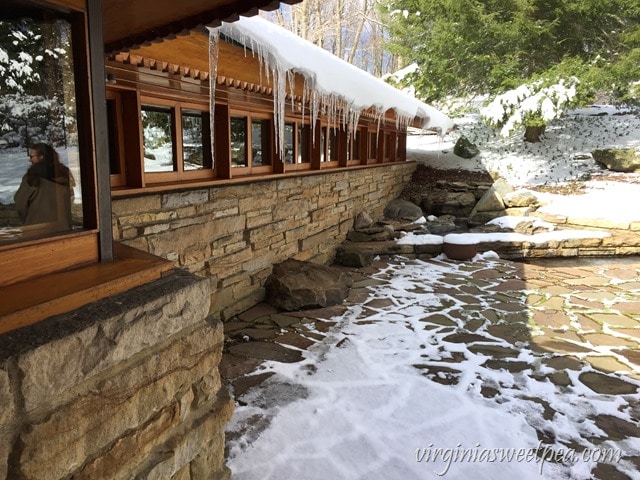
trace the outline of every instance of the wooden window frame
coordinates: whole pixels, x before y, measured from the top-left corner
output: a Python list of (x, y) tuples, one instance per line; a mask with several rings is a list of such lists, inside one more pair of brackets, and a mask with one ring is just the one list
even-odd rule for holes
[(367, 142), (367, 164), (373, 164), (378, 162), (380, 157), (379, 155), (380, 141), (381, 135), (376, 126), (372, 129), (368, 129)]
[[(285, 125), (289, 124), (293, 124), (293, 153), (294, 163), (285, 163), (283, 158), (281, 159), (284, 166), (284, 172), (300, 171), (311, 170), (314, 163), (313, 158), (314, 149), (313, 148), (313, 141), (312, 134), (313, 130), (309, 121), (303, 121), (299, 118), (291, 117), (285, 117)], [(309, 142), (307, 155), (310, 161), (297, 163), (300, 146), (300, 141), (298, 133), (301, 125), (307, 126), (309, 129)]]
[[(362, 146), (364, 134), (365, 129), (358, 127), (353, 135), (349, 136), (349, 157), (347, 161), (347, 166), (355, 166), (363, 164), (363, 144)], [(356, 151), (359, 154), (357, 159), (353, 158)]]
[[(321, 128), (321, 132), (326, 132), (322, 142), (322, 134), (321, 137), (321, 147), (325, 160), (321, 162), (321, 169), (337, 168), (339, 165), (339, 155), (340, 151), (339, 144), (339, 128), (330, 126), (328, 123), (322, 123)], [(331, 148), (332, 130), (335, 140), (334, 149)], [(331, 156), (328, 154), (331, 150)]]
[[(239, 176), (268, 174), (274, 172), (275, 152), (274, 146), (275, 138), (273, 116), (264, 113), (250, 112), (229, 108), (228, 123), (229, 147), (227, 157), (220, 161), (229, 162), (230, 174), (231, 178)], [(244, 167), (231, 165), (231, 150), (230, 127), (232, 118), (245, 118), (246, 137), (245, 141), (248, 146), (252, 145), (252, 120), (268, 120), (270, 124), (269, 133), (269, 146), (270, 164), (266, 165), (253, 165), (253, 157), (252, 148), (246, 148), (246, 152), (247, 166)]]
[[(185, 170), (183, 158), (182, 119), (182, 110), (196, 110), (209, 112), (209, 104), (176, 99), (173, 99), (140, 93), (139, 115), (140, 119), (139, 126), (140, 145), (139, 160), (141, 163), (145, 184), (180, 182), (192, 180), (215, 179), (215, 163), (212, 168), (203, 168), (195, 170)], [(169, 172), (148, 172), (144, 171), (144, 133), (142, 128), (141, 113), (143, 106), (158, 107), (167, 107), (171, 109), (172, 120), (172, 140), (174, 144), (174, 162), (176, 170)]]

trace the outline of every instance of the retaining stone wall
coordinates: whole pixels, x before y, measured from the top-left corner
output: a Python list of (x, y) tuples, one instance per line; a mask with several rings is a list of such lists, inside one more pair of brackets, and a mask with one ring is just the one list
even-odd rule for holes
[(222, 325), (207, 318), (209, 306), (209, 283), (187, 272), (178, 271), (159, 280), (0, 337), (0, 478), (45, 480), (66, 478), (83, 479), (146, 479), (217, 480), (230, 478), (230, 473), (224, 465), (224, 430), (232, 414), (233, 404), (221, 382), (218, 369), (223, 347)]
[(415, 169), (415, 162), (288, 176), (275, 176), (257, 181), (159, 193), (142, 194), (113, 200), (114, 238), (131, 246), (171, 260), (177, 265), (210, 280), (212, 312), (225, 320), (264, 299), (264, 284), (274, 264), (290, 258), (328, 264), (334, 257), (336, 248), (345, 239), (358, 212), (365, 210), (374, 217), (381, 217), (385, 205), (399, 195)]

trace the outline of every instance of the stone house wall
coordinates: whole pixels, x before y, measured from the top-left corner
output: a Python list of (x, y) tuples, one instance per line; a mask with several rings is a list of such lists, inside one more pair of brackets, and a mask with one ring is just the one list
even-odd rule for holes
[(113, 227), (115, 239), (131, 246), (171, 260), (177, 265), (210, 281), (212, 312), (224, 319), (249, 308), (264, 298), (264, 284), (272, 269), (272, 265), (288, 258), (328, 263), (334, 258), (337, 247), (345, 238), (358, 212), (365, 210), (374, 218), (380, 218), (386, 204), (399, 195), (415, 169), (414, 162), (266, 178), (234, 184), (228, 183), (214, 186), (113, 198)]
[(222, 324), (209, 318), (209, 282), (187, 272), (177, 270), (161, 279), (0, 337), (0, 478), (45, 480), (66, 478), (91, 479), (228, 479), (231, 474), (224, 465), (224, 430), (233, 412), (233, 404), (221, 382), (218, 369), (223, 347)]

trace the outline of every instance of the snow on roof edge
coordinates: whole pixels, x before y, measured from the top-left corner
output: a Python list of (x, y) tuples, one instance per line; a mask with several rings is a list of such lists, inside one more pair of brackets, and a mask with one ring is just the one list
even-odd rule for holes
[[(262, 50), (259, 55), (270, 56), (270, 62), (279, 68), (302, 75), (309, 84), (309, 88), (324, 96), (335, 96), (349, 104), (352, 109), (361, 111), (371, 108), (382, 114), (389, 110), (394, 110), (397, 115), (412, 120), (423, 119), (421, 128), (438, 130), (442, 135), (453, 128), (454, 124), (447, 116), (435, 108), (416, 99), (390, 85), (385, 82), (337, 57), (329, 52), (283, 28), (258, 16), (240, 17), (237, 21), (229, 23), (223, 22), (218, 29), (221, 33), (253, 50), (257, 47)], [(340, 70), (339, 74), (335, 73), (336, 67)]]

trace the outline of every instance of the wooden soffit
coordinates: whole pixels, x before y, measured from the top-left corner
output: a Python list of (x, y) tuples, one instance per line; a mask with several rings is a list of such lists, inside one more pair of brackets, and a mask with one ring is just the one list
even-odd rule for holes
[(135, 0), (103, 0), (103, 20), (105, 51), (108, 54), (128, 49), (140, 45), (145, 45), (187, 33), (191, 30), (200, 26), (218, 26), (221, 21), (234, 21), (238, 15), (256, 15), (259, 10), (273, 10), (278, 8), (281, 3), (292, 4), (298, 3), (302, 0)]
[[(186, 35), (176, 37), (165, 41), (135, 48), (110, 56), (111, 60), (139, 67), (147, 68), (160, 72), (179, 75), (204, 81), (209, 81), (209, 41), (208, 32), (204, 29), (198, 29), (190, 32)], [(261, 70), (258, 58), (249, 51), (237, 45), (220, 40), (219, 45), (217, 69), (217, 83), (260, 93), (271, 94), (272, 90), (272, 83)], [(303, 79), (296, 74), (296, 95), (302, 96), (303, 86)]]

